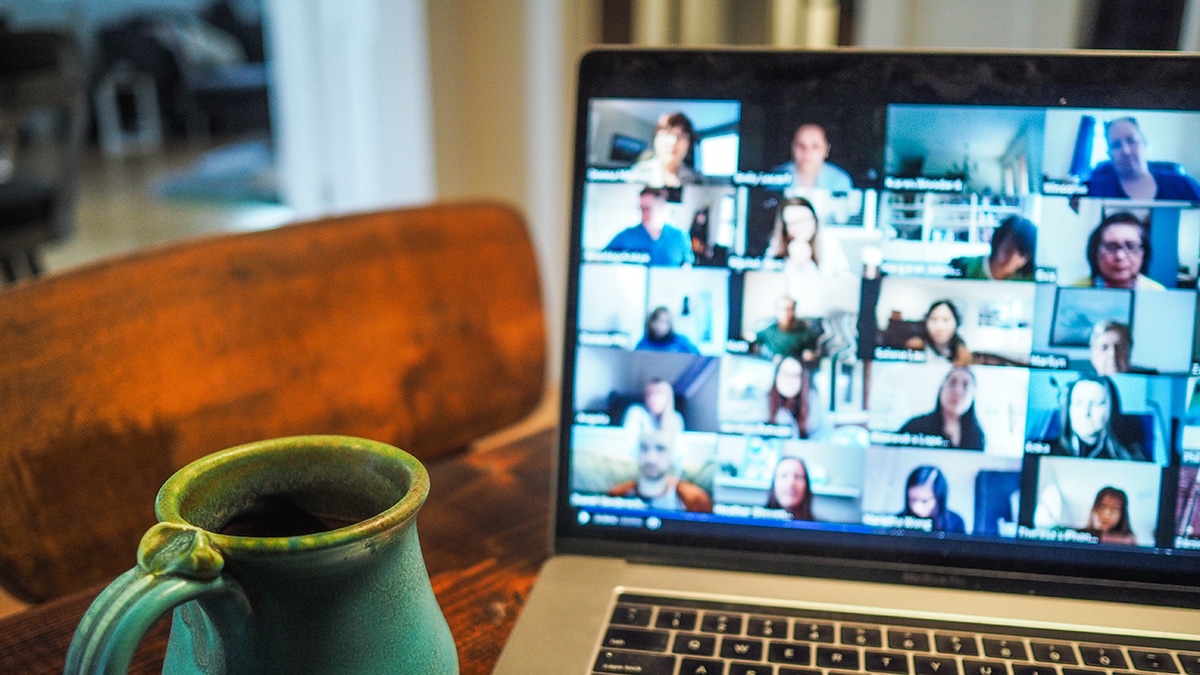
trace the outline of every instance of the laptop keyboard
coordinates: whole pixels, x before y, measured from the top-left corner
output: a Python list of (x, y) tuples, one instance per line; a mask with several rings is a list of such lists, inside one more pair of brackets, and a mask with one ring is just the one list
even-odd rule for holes
[(902, 675), (1145, 675), (1155, 673), (1200, 675), (1200, 643), (1117, 636), (928, 621), (665, 598), (622, 593), (618, 599), (594, 661), (593, 673), (656, 675), (845, 675), (855, 674)]

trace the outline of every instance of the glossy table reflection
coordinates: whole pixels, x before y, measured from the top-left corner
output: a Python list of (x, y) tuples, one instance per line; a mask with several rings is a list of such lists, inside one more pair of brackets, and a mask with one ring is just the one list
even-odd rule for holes
[[(487, 451), (466, 453), (428, 465), (432, 484), (431, 495), (418, 517), (418, 531), (432, 584), (457, 644), (462, 674), (490, 673), (532, 586), (536, 573), (549, 551), (549, 488), (554, 433), (546, 431)], [(101, 588), (97, 587), (0, 619), (0, 673), (61, 673), (69, 643), (79, 620)], [(169, 623), (163, 619), (149, 632), (136, 657), (130, 673), (161, 673)]]

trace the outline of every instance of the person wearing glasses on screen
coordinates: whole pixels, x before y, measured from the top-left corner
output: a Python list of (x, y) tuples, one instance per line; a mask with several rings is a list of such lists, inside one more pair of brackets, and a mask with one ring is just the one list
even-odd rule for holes
[(1183, 172), (1179, 166), (1172, 162), (1149, 162), (1146, 153), (1148, 143), (1134, 117), (1126, 116), (1106, 122), (1104, 126), (1110, 161), (1098, 165), (1086, 182), (1089, 197), (1115, 197), (1119, 198), (1200, 201), (1200, 182)]
[(1151, 254), (1148, 229), (1137, 216), (1128, 212), (1118, 212), (1106, 216), (1089, 236), (1086, 253), (1091, 273), (1071, 285), (1079, 287), (1120, 288), (1135, 290), (1165, 290), (1162, 284), (1146, 276)]
[(1138, 429), (1130, 418), (1122, 414), (1118, 392), (1112, 380), (1108, 376), (1089, 378), (1082, 378), (1070, 384), (1064, 397), (1061, 413), (1062, 429), (1056, 443), (1051, 446), (1051, 454), (1093, 459), (1107, 459), (1141, 461), (1149, 461), (1142, 448), (1142, 441), (1137, 438)]
[(815, 188), (827, 190), (831, 192), (848, 192), (853, 188), (852, 179), (846, 171), (834, 164), (827, 161), (829, 156), (831, 147), (824, 128), (819, 124), (807, 123), (799, 126), (794, 134), (791, 146), (792, 161), (777, 166), (774, 170), (778, 173), (791, 173), (792, 182), (788, 190), (789, 195), (802, 188)]
[(686, 184), (697, 184), (701, 182), (701, 177), (691, 165), (691, 149), (695, 134), (693, 125), (689, 118), (681, 112), (665, 113), (658, 118), (654, 131), (651, 150), (630, 168), (629, 180), (658, 188), (678, 188)]

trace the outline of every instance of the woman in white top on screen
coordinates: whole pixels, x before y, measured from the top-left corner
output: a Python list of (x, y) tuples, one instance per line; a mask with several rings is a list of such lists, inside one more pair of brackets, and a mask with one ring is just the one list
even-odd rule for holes
[(693, 124), (687, 116), (680, 112), (662, 114), (657, 122), (652, 143), (652, 151), (631, 167), (629, 181), (643, 183), (650, 187), (659, 188), (677, 188), (687, 184), (696, 184), (701, 182), (701, 177), (691, 165), (691, 149), (695, 134)]
[(630, 405), (623, 417), (622, 426), (639, 431), (658, 431), (683, 432), (684, 422), (682, 415), (675, 409), (675, 395), (672, 385), (662, 378), (651, 378), (644, 387), (643, 402)]
[(780, 201), (776, 209), (775, 223), (766, 253), (767, 258), (784, 260), (785, 272), (797, 274), (809, 274), (819, 272), (826, 275), (849, 272), (849, 263), (836, 239), (827, 235), (822, 236), (815, 207), (807, 198), (793, 197)]

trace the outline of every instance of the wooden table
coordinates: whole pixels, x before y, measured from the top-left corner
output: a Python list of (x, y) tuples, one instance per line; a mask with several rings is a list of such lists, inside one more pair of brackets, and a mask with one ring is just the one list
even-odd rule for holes
[[(549, 494), (553, 433), (546, 431), (491, 450), (463, 454), (430, 465), (432, 491), (418, 518), (419, 535), (433, 587), (457, 643), (462, 674), (490, 673), (531, 588), (538, 569), (549, 552)], [(31, 608), (0, 620), (0, 674), (60, 674), (74, 629), (101, 586)], [(148, 633), (129, 672), (160, 674), (169, 622), (162, 620)]]

